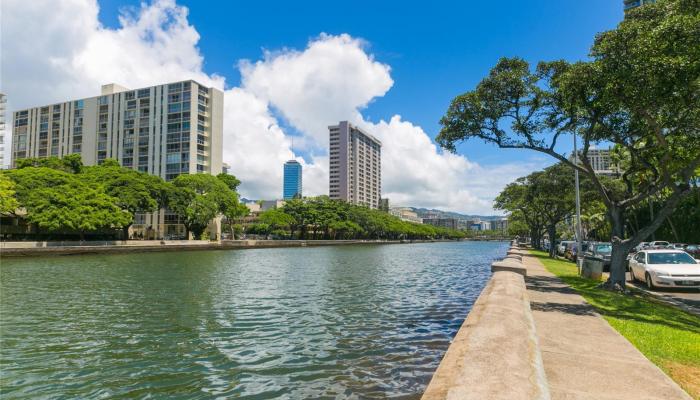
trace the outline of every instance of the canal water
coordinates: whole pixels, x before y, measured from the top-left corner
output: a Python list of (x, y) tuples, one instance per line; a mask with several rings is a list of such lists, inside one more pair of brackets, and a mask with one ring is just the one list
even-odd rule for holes
[(506, 253), (507, 243), (477, 242), (380, 245), (221, 251), (206, 251), (0, 259), (0, 398), (245, 398), (258, 399), (351, 398), (419, 398), (461, 323), (490, 276), (489, 264)]

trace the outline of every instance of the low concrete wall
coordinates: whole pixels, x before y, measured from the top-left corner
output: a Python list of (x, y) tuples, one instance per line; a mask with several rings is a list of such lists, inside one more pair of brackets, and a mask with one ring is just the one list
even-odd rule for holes
[(416, 241), (412, 242), (406, 241), (397, 241), (347, 240), (223, 240), (221, 244), (223, 248), (248, 248), (271, 247), (303, 247), (324, 246), (347, 245), (368, 244), (366, 245), (379, 244), (421, 243), (427, 241)]
[(167, 246), (206, 246), (217, 242), (213, 242), (198, 240), (170, 240), (166, 241), (156, 240), (131, 240), (129, 241), (38, 241), (8, 241), (0, 242), (0, 249), (24, 249), (47, 248), (78, 247), (96, 247), (113, 246), (136, 247)]
[(454, 400), (486, 399), (521, 400), (549, 400), (550, 396), (523, 274), (507, 271), (496, 271), (480, 295), (442, 360), (423, 396), (423, 400), (449, 399)]
[(503, 260), (492, 263), (491, 268), (491, 272), (507, 271), (519, 274), (519, 275), (526, 276), (526, 269), (521, 261), (513, 259), (505, 259)]
[(146, 240), (134, 240), (130, 241), (89, 241), (81, 242), (77, 241), (49, 242), (0, 242), (0, 256), (9, 256), (62, 255), (93, 254), (107, 254), (137, 251), (144, 252), (185, 250), (223, 250), (269, 248), (302, 247), (352, 245), (367, 245), (440, 242), (444, 240), (389, 241), (371, 240), (228, 240), (220, 241), (174, 240), (170, 241)]

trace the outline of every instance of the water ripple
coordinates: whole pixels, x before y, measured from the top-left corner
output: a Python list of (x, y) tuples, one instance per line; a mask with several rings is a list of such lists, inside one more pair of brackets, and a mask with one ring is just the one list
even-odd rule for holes
[(419, 398), (453, 337), (488, 278), (490, 261), (505, 253), (506, 243), (473, 243), (466, 242), (384, 246), (355, 246), (318, 248), (140, 254), (21, 259), (3, 259), (0, 265), (0, 393), (3, 398), (199, 398), (296, 399)]

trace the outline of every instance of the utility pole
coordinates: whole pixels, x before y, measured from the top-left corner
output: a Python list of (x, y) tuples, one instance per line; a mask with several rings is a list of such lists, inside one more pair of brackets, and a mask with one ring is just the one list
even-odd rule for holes
[[(576, 209), (576, 227), (575, 231), (577, 246), (577, 256), (576, 260), (577, 266), (580, 275), (580, 265), (579, 260), (581, 257), (582, 246), (581, 241), (582, 241), (581, 226), (581, 219), (579, 181), (579, 173), (578, 169), (575, 169), (575, 187)], [(578, 161), (579, 157), (577, 149), (577, 136), (575, 132), (573, 135), (574, 154), (575, 156), (574, 161), (576, 166), (579, 165)]]

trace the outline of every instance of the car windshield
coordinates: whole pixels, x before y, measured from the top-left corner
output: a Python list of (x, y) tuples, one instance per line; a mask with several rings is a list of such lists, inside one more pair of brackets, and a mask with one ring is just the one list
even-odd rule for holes
[(595, 252), (598, 253), (605, 254), (609, 254), (612, 252), (612, 248), (611, 244), (600, 244), (595, 246)]
[(695, 260), (691, 256), (686, 253), (649, 253), (648, 258), (649, 264), (696, 264)]
[(669, 244), (669, 242), (661, 241), (657, 242), (655, 242), (655, 245), (658, 246), (668, 246)]

